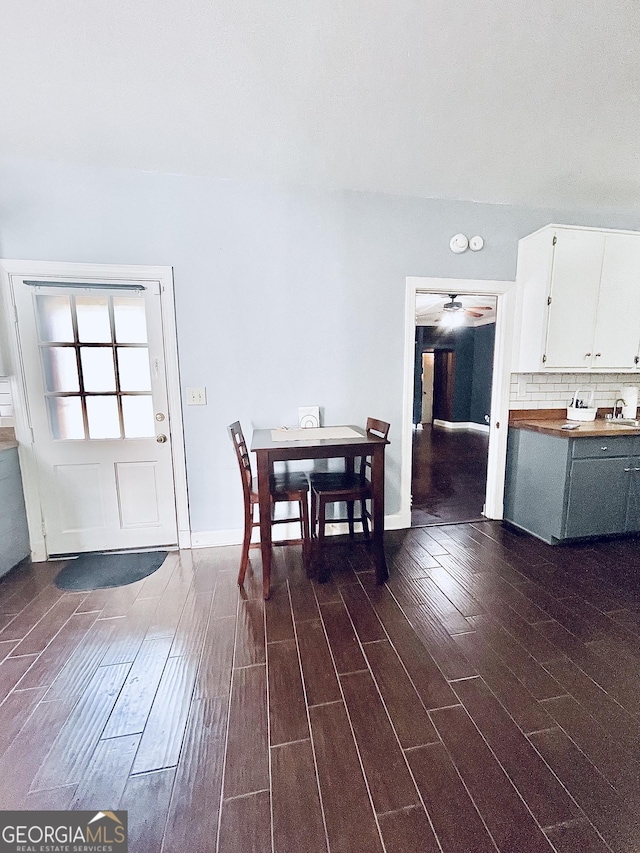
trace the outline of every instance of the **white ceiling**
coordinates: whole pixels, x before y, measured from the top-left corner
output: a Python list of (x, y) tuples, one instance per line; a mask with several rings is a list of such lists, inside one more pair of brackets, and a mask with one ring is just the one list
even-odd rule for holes
[(530, 205), (640, 207), (640, 1), (630, 0), (594, 3), (571, 0), (371, 0), (59, 0), (2, 0), (0, 22), (0, 154), (231, 178), (273, 180), (313, 186)]
[[(473, 295), (455, 295), (455, 301), (461, 303), (463, 316), (459, 321), (460, 325), (469, 326), (487, 325), (496, 322), (496, 298), (491, 296)], [(451, 312), (443, 312), (443, 305), (450, 301), (450, 297), (446, 294), (417, 292), (416, 297), (416, 324), (424, 326), (440, 325), (444, 318), (450, 320)], [(467, 311), (482, 314), (482, 317), (475, 317)]]

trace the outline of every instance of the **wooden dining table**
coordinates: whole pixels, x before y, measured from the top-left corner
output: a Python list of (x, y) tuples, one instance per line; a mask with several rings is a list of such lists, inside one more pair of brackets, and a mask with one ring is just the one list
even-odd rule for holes
[(335, 458), (344, 458), (346, 466), (351, 465), (356, 457), (371, 457), (371, 511), (372, 521), (371, 544), (375, 561), (377, 583), (382, 584), (389, 578), (384, 549), (384, 511), (385, 449), (389, 441), (379, 436), (369, 435), (360, 427), (351, 425), (346, 428), (327, 428), (327, 437), (334, 431), (350, 432), (349, 436), (340, 438), (322, 437), (322, 428), (309, 431), (309, 438), (296, 438), (304, 431), (292, 429), (291, 434), (297, 437), (291, 439), (283, 429), (257, 429), (253, 432), (251, 450), (256, 454), (259, 504), (261, 550), (263, 573), (263, 592), (265, 600), (269, 598), (272, 552), (270, 480), (275, 463), (299, 460), (311, 460)]

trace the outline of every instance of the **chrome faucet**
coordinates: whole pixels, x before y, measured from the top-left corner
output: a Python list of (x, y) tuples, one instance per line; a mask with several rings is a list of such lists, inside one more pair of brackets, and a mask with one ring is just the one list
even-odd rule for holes
[[(626, 404), (624, 398), (617, 398), (614, 403), (612, 413), (612, 419), (621, 419), (623, 416), (623, 408)], [(620, 404), (620, 414), (617, 413), (618, 404)]]

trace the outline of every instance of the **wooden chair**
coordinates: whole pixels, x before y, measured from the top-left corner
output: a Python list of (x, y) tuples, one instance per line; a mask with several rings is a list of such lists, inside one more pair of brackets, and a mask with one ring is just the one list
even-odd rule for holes
[[(369, 457), (361, 457), (359, 465), (359, 471), (355, 472), (353, 460), (345, 460), (345, 472), (319, 472), (310, 474), (312, 536), (320, 546), (325, 536), (326, 514), (326, 507), (328, 503), (343, 502), (347, 503), (347, 519), (332, 519), (333, 523), (348, 521), (350, 538), (354, 536), (354, 503), (360, 501), (360, 521), (365, 537), (369, 539), (369, 528), (368, 521), (370, 514), (367, 509), (367, 502), (371, 497), (371, 482), (366, 477), (371, 465)], [(387, 438), (390, 426), (387, 422), (368, 417), (366, 425), (367, 434)], [(326, 574), (322, 573), (319, 580), (326, 580)]]
[[(294, 472), (285, 474), (272, 474), (270, 479), (271, 509), (272, 517), (275, 504), (279, 502), (298, 502), (300, 510), (299, 516), (271, 520), (271, 524), (278, 524), (296, 521), (300, 522), (302, 539), (298, 540), (287, 540), (287, 544), (302, 544), (303, 556), (305, 566), (309, 566), (311, 542), (310, 538), (308, 504), (309, 481), (305, 473)], [(250, 547), (259, 547), (259, 543), (251, 544), (252, 529), (259, 526), (260, 521), (255, 519), (255, 509), (258, 505), (258, 496), (257, 481), (252, 475), (249, 452), (243, 434), (240, 422), (236, 421), (227, 428), (234, 447), (241, 474), (244, 500), (244, 533), (238, 581), (239, 586), (243, 585), (247, 566)]]

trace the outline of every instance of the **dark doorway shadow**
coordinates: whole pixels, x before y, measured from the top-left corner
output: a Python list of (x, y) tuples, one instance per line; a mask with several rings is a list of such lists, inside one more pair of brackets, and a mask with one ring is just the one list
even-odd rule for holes
[(474, 432), (453, 432), (426, 424), (423, 428), (414, 430), (413, 438), (412, 487), (412, 526), (482, 520), (486, 486), (488, 434)]

